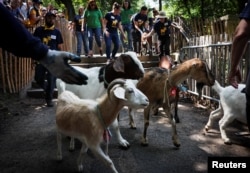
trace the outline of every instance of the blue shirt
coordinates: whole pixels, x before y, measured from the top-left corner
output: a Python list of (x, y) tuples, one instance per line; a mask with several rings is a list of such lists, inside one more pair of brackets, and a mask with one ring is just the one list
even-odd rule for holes
[(48, 46), (49, 49), (54, 50), (58, 50), (58, 44), (62, 44), (63, 42), (62, 36), (60, 31), (57, 29), (53, 27), (54, 28), (47, 28), (49, 29), (45, 28), (47, 27), (41, 26), (37, 28), (36, 29), (34, 33), (34, 36), (38, 37), (44, 44)]
[(105, 18), (107, 21), (106, 28), (109, 33), (113, 33), (118, 32), (118, 28), (120, 21), (121, 23), (121, 19), (120, 15), (115, 15), (111, 12), (107, 12), (109, 13), (106, 13)]
[(159, 20), (154, 24), (153, 28), (156, 33), (157, 33), (158, 37), (158, 39), (162, 41), (163, 40), (167, 38), (170, 38), (170, 31), (171, 21), (167, 20), (166, 19), (164, 23), (163, 23)]
[(140, 13), (136, 13), (138, 14), (134, 14), (132, 17), (132, 25), (134, 30), (135, 28), (133, 20), (134, 22), (135, 20), (138, 24), (138, 26), (142, 31), (144, 27), (145, 22), (149, 19), (148, 18), (147, 15), (143, 15)]

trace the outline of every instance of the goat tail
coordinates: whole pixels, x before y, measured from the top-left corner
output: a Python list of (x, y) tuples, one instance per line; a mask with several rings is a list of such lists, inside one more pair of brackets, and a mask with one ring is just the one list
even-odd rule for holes
[(211, 87), (219, 94), (223, 91), (224, 87), (221, 86), (217, 80), (215, 80), (215, 82), (213, 86)]

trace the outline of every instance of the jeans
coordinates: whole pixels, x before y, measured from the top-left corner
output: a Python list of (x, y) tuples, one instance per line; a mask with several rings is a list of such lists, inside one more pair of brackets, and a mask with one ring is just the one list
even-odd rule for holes
[(35, 68), (35, 80), (40, 87), (43, 88), (43, 89), (45, 93), (45, 100), (47, 101), (51, 101), (53, 99), (53, 95), (56, 84), (56, 77), (55, 77), (41, 64), (37, 64)]
[(88, 34), (89, 46), (89, 50), (93, 50), (93, 36), (94, 34), (95, 38), (97, 44), (100, 49), (101, 47), (101, 28), (87, 28)]
[(135, 29), (133, 29), (132, 32), (133, 48), (133, 51), (137, 53), (140, 53), (141, 49), (141, 33)]
[(128, 44), (126, 45), (122, 37), (122, 35), (120, 35), (120, 38), (123, 48), (128, 50), (131, 51), (133, 50), (132, 45), (132, 31), (131, 33), (132, 26), (130, 22), (129, 24), (125, 24), (121, 25), (123, 26), (123, 29), (124, 33), (127, 33)]
[(159, 45), (160, 51), (160, 55), (159, 56), (161, 57), (165, 55), (170, 55), (170, 38), (166, 38), (165, 40), (161, 40), (160, 43), (160, 47)]
[(119, 48), (119, 41), (120, 43), (118, 32), (113, 32), (115, 33), (109, 33), (109, 34), (108, 38), (105, 33), (104, 36), (104, 38), (106, 46), (106, 51), (107, 59), (110, 59), (111, 49), (111, 45), (112, 41), (114, 45), (112, 52), (112, 58), (114, 58)]
[(87, 32), (86, 31), (82, 32), (80, 31), (76, 31), (77, 43), (77, 55), (79, 56), (81, 55), (82, 45), (84, 46), (85, 55), (87, 55), (89, 51), (88, 44), (87, 36)]

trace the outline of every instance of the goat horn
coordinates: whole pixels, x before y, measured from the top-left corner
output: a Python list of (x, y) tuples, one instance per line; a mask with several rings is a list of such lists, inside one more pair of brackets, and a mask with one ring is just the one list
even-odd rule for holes
[(118, 84), (124, 85), (126, 81), (127, 80), (123, 79), (119, 78), (120, 79), (116, 79), (111, 82), (108, 86), (107, 90), (108, 94), (109, 99), (110, 97), (110, 91), (113, 87), (114, 86)]

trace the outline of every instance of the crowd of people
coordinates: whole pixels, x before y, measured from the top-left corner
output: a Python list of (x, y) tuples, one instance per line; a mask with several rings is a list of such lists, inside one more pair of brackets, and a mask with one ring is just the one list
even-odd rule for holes
[[(124, 0), (122, 4), (114, 3), (111, 10), (104, 15), (95, 0), (89, 0), (85, 6), (79, 6), (77, 13), (72, 21), (69, 21), (68, 27), (74, 34), (77, 40), (76, 53), (79, 56), (83, 54), (87, 57), (92, 58), (94, 54), (100, 54), (101, 57), (106, 52), (107, 62), (108, 63), (114, 59), (119, 48), (121, 48), (123, 52), (130, 51), (134, 51), (140, 54), (142, 44), (141, 40), (146, 38), (142, 37), (143, 33), (150, 33), (153, 29), (153, 27), (157, 22), (162, 16), (159, 16), (159, 11), (154, 8), (149, 8), (143, 5), (138, 13), (132, 7), (130, 0)], [(48, 12), (58, 13), (58, 11), (49, 3), (46, 8), (41, 0), (5, 0), (6, 5), (15, 17), (19, 19), (27, 27), (33, 27), (39, 23), (44, 25), (45, 14)], [(170, 32), (171, 22), (164, 16), (167, 25), (161, 25), (167, 28), (160, 28), (162, 33), (156, 32), (147, 36), (150, 37), (149, 42), (150, 46), (155, 54), (162, 56), (163, 54), (170, 55), (169, 49), (170, 43)], [(164, 47), (158, 35), (161, 34), (161, 38), (165, 36), (167, 41), (164, 42)], [(94, 45), (95, 40), (96, 45), (99, 52), (95, 52)], [(103, 48), (102, 44), (104, 40), (106, 50), (103, 51)]]
[[(120, 4), (116, 2), (112, 5), (112, 9), (105, 14), (102, 13), (95, 0), (89, 0), (85, 6), (79, 6), (77, 13), (72, 21), (69, 22), (68, 27), (74, 34), (77, 40), (76, 53), (79, 57), (84, 53), (86, 57), (92, 58), (95, 53), (93, 49), (94, 39), (99, 50), (99, 53), (102, 57), (104, 52), (106, 53), (107, 63), (109, 63), (115, 59), (120, 46), (122, 46), (124, 51), (134, 51), (140, 53), (141, 39), (151, 36), (154, 30), (157, 34), (157, 38), (167, 38), (168, 41), (164, 40), (160, 46), (160, 57), (165, 54), (170, 55), (169, 47), (170, 39), (169, 41), (170, 34), (168, 27), (170, 27), (170, 22), (165, 14), (163, 17), (158, 15), (159, 19), (164, 17), (164, 22), (168, 22), (168, 25), (161, 24), (168, 29), (158, 28), (157, 32), (153, 26), (157, 23), (157, 15), (159, 12), (155, 9), (149, 9), (143, 5), (138, 13), (133, 11), (130, 0), (125, 0)], [(4, 0), (3, 4), (5, 5), (6, 9), (26, 27), (35, 27), (34, 36), (40, 39), (41, 42), (51, 50), (62, 50), (63, 39), (60, 31), (55, 26), (55, 20), (58, 15), (58, 10), (53, 7), (51, 3), (46, 6), (41, 0)], [(44, 89), (47, 106), (53, 106), (52, 101), (56, 77), (45, 67), (37, 60), (35, 71), (35, 81)], [(154, 13), (154, 18), (147, 17), (150, 10)], [(105, 43), (105, 52), (103, 50), (102, 41)], [(150, 33), (146, 36), (142, 37), (145, 32)], [(158, 42), (154, 35), (154, 43)], [(154, 48), (158, 51), (158, 46)], [(83, 47), (84, 52), (81, 51)], [(64, 17), (62, 14), (60, 17)], [(38, 59), (36, 56), (34, 59)]]

